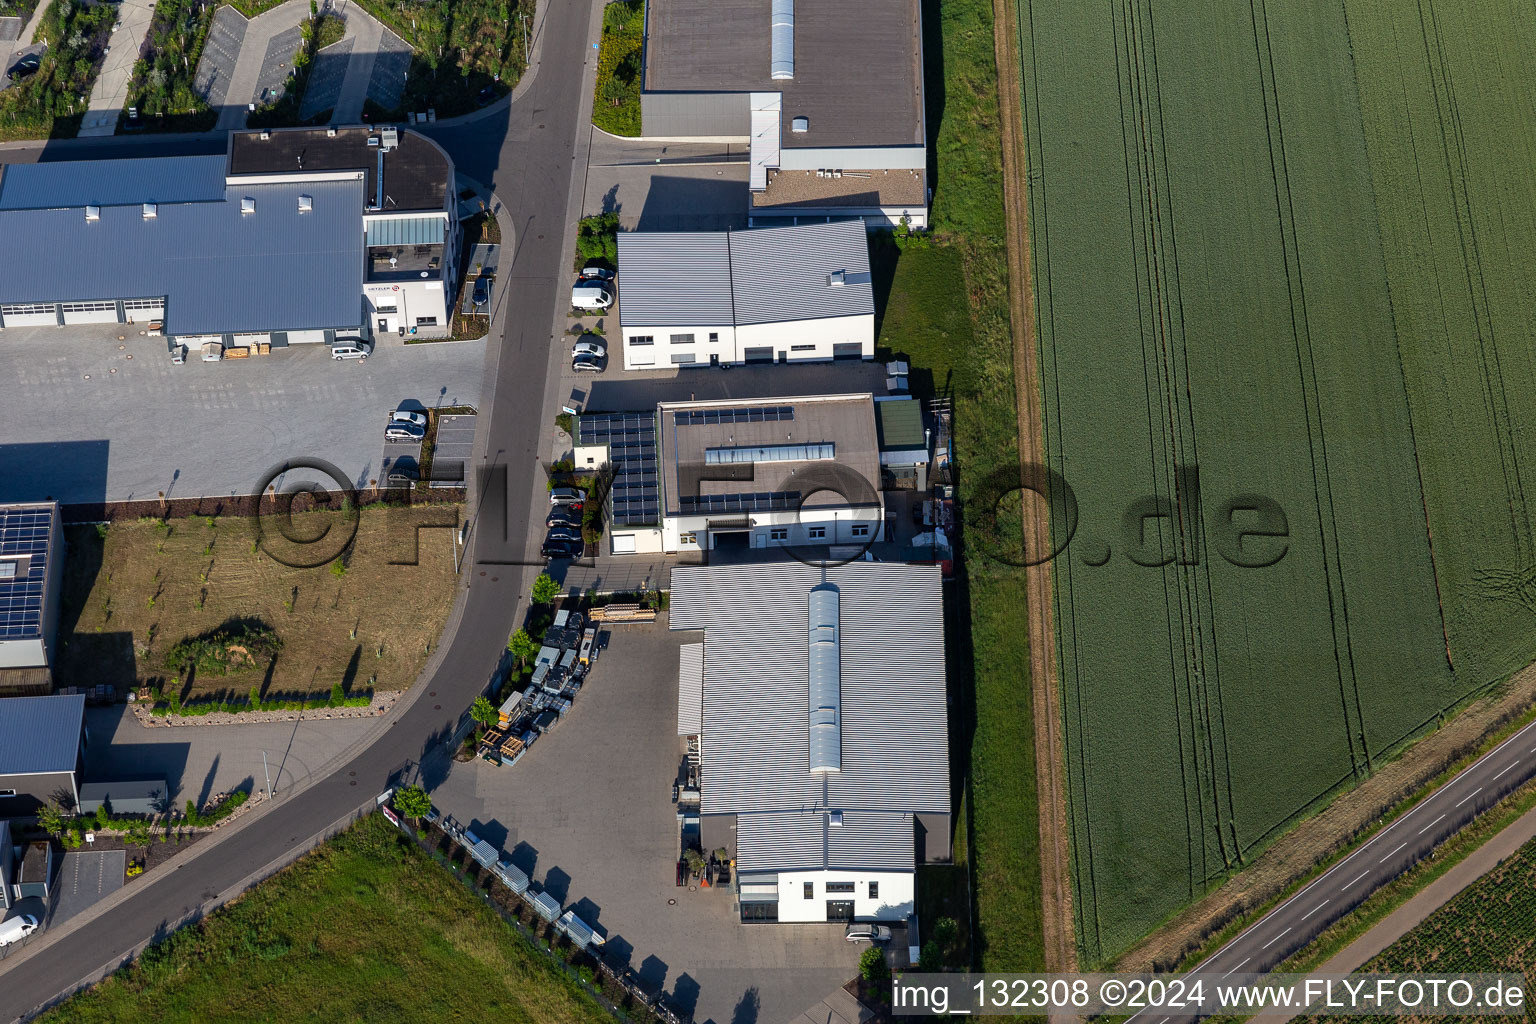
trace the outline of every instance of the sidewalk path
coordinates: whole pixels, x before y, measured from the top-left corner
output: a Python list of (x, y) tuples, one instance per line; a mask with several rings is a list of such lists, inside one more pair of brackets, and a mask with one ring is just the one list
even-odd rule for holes
[(384, 30), (381, 24), (355, 4), (345, 4), (346, 35), (353, 38), (351, 55), (341, 87), (340, 95), (333, 112), (332, 121), (336, 123), (356, 123), (361, 121), (363, 109), (376, 59), (380, 49)]
[(298, 28), (309, 16), (309, 4), (304, 0), (291, 0), (248, 21), (237, 61), (227, 87), (216, 130), (237, 130), (244, 127), (249, 104), (254, 101), (269, 47), (273, 39), (282, 32)]
[(119, 116), (126, 103), (132, 73), (153, 17), (154, 0), (124, 0), (118, 7), (118, 22), (109, 40), (107, 53), (101, 70), (94, 84), (88, 109), (78, 133), (79, 137), (111, 136), (116, 132)]
[(1320, 974), (1348, 974), (1357, 970), (1410, 931), (1464, 889), (1512, 855), (1522, 846), (1536, 836), (1536, 810), (1530, 810), (1498, 833), (1470, 855), (1378, 923), (1314, 972)]

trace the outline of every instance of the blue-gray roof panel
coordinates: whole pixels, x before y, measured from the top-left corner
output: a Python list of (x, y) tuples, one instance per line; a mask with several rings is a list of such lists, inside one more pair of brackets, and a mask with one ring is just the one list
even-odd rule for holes
[(622, 232), (617, 236), (621, 321), (624, 328), (654, 326), (729, 326), (734, 323), (728, 232)]
[(223, 154), (209, 156), (161, 157), (6, 165), (0, 177), (0, 210), (51, 209), (68, 207), (138, 205), (145, 202), (164, 203), (217, 202), (224, 197), (225, 159)]
[(72, 771), (76, 764), (83, 720), (84, 694), (4, 698), (0, 703), (0, 775), (16, 775)]
[(743, 230), (730, 233), (730, 256), (736, 325), (757, 324), (844, 316), (873, 315), (874, 307), (866, 226), (861, 219)]
[[(360, 324), (363, 271), (362, 184), (359, 180), (231, 186), (222, 202), (161, 204), (154, 219), (145, 219), (138, 206), (103, 208), (98, 221), (87, 221), (82, 208), (0, 212), (0, 234), (48, 240), (37, 247), (11, 247), (0, 254), (0, 304), (167, 296), (166, 333), (178, 335), (351, 327)], [(299, 213), (298, 195), (312, 195), (313, 210)], [(241, 201), (255, 199), (255, 213), (241, 214)]]

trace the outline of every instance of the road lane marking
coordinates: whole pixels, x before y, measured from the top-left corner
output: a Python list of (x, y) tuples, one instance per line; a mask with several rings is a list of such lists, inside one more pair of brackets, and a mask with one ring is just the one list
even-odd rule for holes
[(1459, 807), (1478, 793), (1481, 792), (1483, 787), (1480, 787), (1468, 794), (1455, 804), (1454, 807)]
[(1348, 883), (1341, 888), (1347, 889), (1370, 873), (1367, 871), (1362, 873)]
[(1444, 812), (1422, 829), (1420, 830), (1419, 834), (1422, 835), (1445, 817)]
[(1508, 766), (1493, 777), (1492, 781), (1496, 781), (1501, 776), (1509, 771), (1519, 765), (1518, 759), (1517, 761)]
[(1277, 941), (1292, 929), (1289, 927), (1282, 932), (1263, 945), (1260, 949), (1266, 949), (1275, 942)]
[(1252, 958), (1250, 957), (1245, 959), (1235, 967), (1224, 974), (1223, 977), (1230, 975), (1243, 967)]
[(1406, 841), (1397, 847), (1384, 856), (1378, 863), (1381, 863), (1395, 854), (1406, 846), (1407, 842)]
[(1318, 910), (1319, 910), (1329, 902), (1326, 898), (1325, 900), (1302, 917), (1302, 921), (1309, 917)]

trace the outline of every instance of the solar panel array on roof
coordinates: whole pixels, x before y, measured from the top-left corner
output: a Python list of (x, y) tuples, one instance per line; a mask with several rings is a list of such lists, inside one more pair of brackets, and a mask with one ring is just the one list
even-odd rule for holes
[(740, 422), (764, 422), (793, 421), (795, 409), (791, 406), (769, 406), (767, 407), (754, 407), (715, 409), (698, 409), (677, 411), (674, 415), (674, 424), (678, 426)]
[(41, 636), (44, 594), (48, 569), (47, 558), (52, 512), (51, 507), (27, 507), (23, 508), (0, 508), (0, 565), (9, 565), (12, 571), (0, 578), (0, 640), (13, 640)]
[(679, 495), (680, 512), (685, 515), (702, 515), (726, 513), (747, 513), (773, 511), (792, 511), (799, 508), (802, 495), (799, 491), (725, 494)]
[(578, 421), (578, 445), (607, 445), (613, 475), (609, 495), (611, 517), (616, 526), (656, 524), (661, 519), (659, 487), (656, 416), (649, 413), (600, 413), (582, 415)]

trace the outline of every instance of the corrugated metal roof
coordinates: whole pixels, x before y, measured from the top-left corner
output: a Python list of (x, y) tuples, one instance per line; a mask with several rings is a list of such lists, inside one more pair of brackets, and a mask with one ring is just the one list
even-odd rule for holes
[(85, 699), (83, 694), (4, 698), (0, 703), (0, 776), (72, 771), (76, 764), (82, 728)]
[(809, 763), (812, 773), (836, 772), (841, 768), (840, 729), (839, 721), (840, 697), (838, 614), (838, 590), (833, 584), (822, 584), (811, 589), (808, 599), (808, 671)]
[(370, 246), (443, 244), (447, 223), (442, 217), (412, 217), (368, 221), (366, 225), (366, 244)]
[[(946, 694), (940, 572), (937, 567), (861, 561), (825, 568), (787, 562), (673, 568), (670, 613), (671, 628), (705, 630), (704, 726), (701, 808), (704, 813), (741, 813), (825, 808), (944, 814), (950, 810)], [(808, 689), (808, 593), (823, 580), (840, 590), (841, 772), (828, 775), (811, 775), (804, 703)]]
[[(138, 206), (102, 208), (99, 221), (87, 222), (81, 209), (0, 212), (0, 230), (6, 237), (37, 239), (39, 244), (0, 250), (0, 303), (20, 303), (167, 296), (166, 333), (176, 335), (353, 327), (361, 323), (363, 259), (361, 180), (230, 186), (221, 202), (160, 204), (156, 218), (144, 219)], [(296, 203), (300, 193), (313, 196), (313, 211), (300, 214)], [(255, 213), (241, 214), (241, 200), (255, 199)]]
[(755, 92), (750, 96), (750, 111), (749, 188), (753, 191), (766, 190), (768, 168), (779, 166), (781, 149), (781, 121), (782, 107), (780, 94)]
[(621, 320), (624, 327), (686, 325), (690, 326), (733, 325), (733, 317), (728, 233), (722, 232), (620, 232), (617, 237)]
[(678, 736), (701, 734), (702, 728), (703, 643), (683, 644), (679, 649)]
[(167, 203), (216, 202), (224, 199), (225, 157), (221, 154), (210, 156), (159, 157), (6, 165), (0, 177), (0, 210), (50, 209), (67, 207), (137, 205), (144, 202)]
[[(824, 223), (752, 229), (730, 233), (730, 254), (736, 324), (755, 324), (874, 313), (866, 226), (860, 219)], [(834, 286), (829, 279), (840, 274), (842, 284)]]
[(911, 813), (842, 811), (842, 825), (832, 825), (826, 811), (746, 813), (737, 819), (737, 860), (740, 873), (829, 869), (911, 871), (915, 861), (915, 835)]

